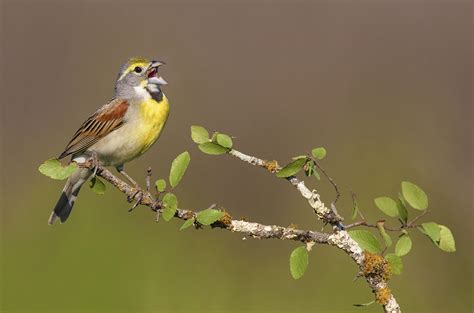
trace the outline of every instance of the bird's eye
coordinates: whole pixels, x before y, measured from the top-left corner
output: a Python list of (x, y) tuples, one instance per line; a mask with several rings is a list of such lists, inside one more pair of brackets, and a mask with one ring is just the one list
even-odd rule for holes
[(134, 68), (134, 72), (137, 73), (141, 73), (142, 72), (142, 68), (138, 66)]

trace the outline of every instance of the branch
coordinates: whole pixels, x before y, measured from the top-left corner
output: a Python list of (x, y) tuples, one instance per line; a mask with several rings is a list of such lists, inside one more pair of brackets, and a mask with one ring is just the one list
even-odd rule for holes
[[(343, 227), (342, 223), (343, 219), (334, 209), (331, 210), (325, 206), (325, 204), (320, 200), (320, 196), (316, 190), (311, 190), (306, 187), (304, 181), (300, 180), (295, 176), (290, 176), (285, 179), (290, 182), (301, 194), (308, 202), (318, 217), (328, 223), (342, 229)], [(227, 153), (247, 163), (264, 168), (273, 173), (278, 172), (281, 168), (276, 161), (269, 161), (245, 154), (233, 149)]]
[[(292, 227), (285, 227), (274, 225), (268, 225), (240, 220), (231, 219), (230, 215), (226, 214), (227, 218), (221, 220), (211, 225), (214, 228), (219, 228), (228, 230), (232, 232), (241, 233), (246, 236), (259, 239), (275, 239), (299, 241), (303, 243), (313, 242), (323, 244), (329, 244), (329, 234), (313, 231), (296, 229)], [(140, 195), (134, 188), (118, 178), (103, 166), (98, 165), (96, 174), (106, 180), (120, 191), (126, 195), (128, 199), (137, 201), (139, 204), (147, 206), (154, 211), (159, 213), (162, 208), (162, 204), (152, 195), (150, 191), (142, 191)], [(182, 209), (178, 209), (173, 217), (183, 220), (187, 220), (195, 217), (197, 212), (190, 210)], [(91, 163), (87, 162), (80, 166), (92, 169), (95, 166)]]
[[(378, 275), (367, 275), (366, 260), (366, 254), (356, 241), (354, 241), (344, 229), (342, 222), (343, 218), (338, 215), (334, 205), (331, 210), (326, 207), (324, 203), (320, 200), (320, 196), (316, 190), (311, 191), (305, 185), (304, 181), (300, 180), (294, 176), (291, 176), (286, 178), (292, 185), (296, 187), (303, 197), (308, 200), (309, 204), (320, 219), (334, 226), (334, 233), (329, 236), (329, 244), (337, 247), (347, 253), (356, 263), (359, 267), (360, 271), (365, 274), (366, 280), (373, 291), (376, 295), (377, 300), (383, 304), (384, 311), (388, 313), (400, 313), (401, 310), (395, 298), (388, 288), (385, 277)], [(232, 149), (227, 153), (247, 163), (264, 168), (273, 173), (278, 172), (281, 168), (276, 161), (267, 161), (254, 156), (247, 155), (234, 149)], [(381, 300), (381, 295), (385, 296)]]
[[(334, 226), (334, 233), (330, 234), (312, 231), (295, 229), (291, 227), (285, 227), (274, 225), (267, 225), (239, 220), (234, 220), (227, 214), (217, 222), (213, 223), (210, 227), (224, 229), (258, 239), (275, 239), (299, 241), (303, 243), (315, 242), (321, 244), (327, 244), (337, 247), (349, 255), (356, 263), (376, 296), (377, 301), (381, 303), (386, 313), (400, 313), (401, 310), (395, 298), (388, 289), (385, 277), (377, 273), (367, 272), (366, 259), (371, 256), (364, 252), (358, 244), (349, 235), (342, 224), (342, 217), (338, 215), (334, 205), (331, 209), (326, 207), (317, 191), (308, 189), (303, 181), (294, 176), (286, 178), (301, 194), (308, 202), (318, 217), (324, 221)], [(137, 201), (138, 204), (144, 205), (157, 212), (158, 216), (163, 208), (161, 202), (154, 197), (149, 190), (137, 193), (136, 190), (123, 181), (119, 179), (101, 165), (96, 165), (96, 175), (100, 176), (126, 195), (128, 199)], [(281, 169), (276, 161), (266, 161), (253, 156), (247, 155), (232, 149), (227, 153), (250, 164), (262, 167), (273, 173)], [(197, 213), (191, 210), (178, 209), (173, 217), (186, 220), (196, 217)], [(87, 161), (79, 166), (91, 169), (95, 167), (93, 162)], [(381, 256), (381, 261), (387, 263)], [(147, 180), (151, 172), (148, 172)]]

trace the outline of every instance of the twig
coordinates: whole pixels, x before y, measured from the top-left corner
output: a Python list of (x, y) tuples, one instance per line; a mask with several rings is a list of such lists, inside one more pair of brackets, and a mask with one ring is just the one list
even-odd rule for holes
[(336, 194), (336, 197), (333, 203), (336, 204), (338, 200), (340, 197), (340, 192), (337, 185), (333, 179), (328, 174), (325, 170), (314, 157), (312, 159), (316, 166), (323, 174), (328, 180), (331, 184), (335, 190)]
[[(346, 229), (350, 229), (355, 227), (362, 226), (373, 228), (377, 228), (377, 225), (375, 224), (371, 224), (365, 221), (359, 221), (345, 226)], [(397, 228), (392, 228), (384, 226), (384, 229), (387, 231), (397, 232), (402, 230), (404, 229), (415, 228), (419, 226), (420, 225), (416, 225), (412, 224), (412, 225), (401, 226)], [(376, 222), (381, 222), (384, 220), (380, 220)]]
[(147, 171), (146, 180), (146, 191), (149, 192), (150, 192), (151, 187), (151, 183), (152, 169), (151, 167), (148, 167)]
[(417, 216), (411, 221), (407, 223), (406, 228), (417, 227), (419, 226), (413, 224), (421, 218), (428, 213), (429, 209), (425, 209), (427, 210), (424, 210), (421, 214)]

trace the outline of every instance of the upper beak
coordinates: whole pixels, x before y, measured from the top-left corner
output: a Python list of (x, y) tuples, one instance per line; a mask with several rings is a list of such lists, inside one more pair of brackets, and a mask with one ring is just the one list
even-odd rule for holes
[(162, 65), (165, 65), (166, 63), (162, 61), (152, 61), (150, 67), (155, 67), (157, 68)]
[(156, 76), (159, 67), (165, 64), (165, 62), (159, 61), (152, 61), (147, 71), (148, 80), (148, 84), (161, 85), (166, 85), (168, 84), (161, 76), (159, 77)]

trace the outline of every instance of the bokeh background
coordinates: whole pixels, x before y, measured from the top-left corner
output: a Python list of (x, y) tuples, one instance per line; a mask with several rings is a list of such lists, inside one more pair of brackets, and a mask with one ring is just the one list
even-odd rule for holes
[[(472, 146), (472, 2), (448, 1), (44, 1), (2, 1), (1, 198), (1, 312), (379, 312), (381, 307), (355, 308), (351, 304), (371, 301), (373, 296), (363, 280), (352, 282), (357, 269), (346, 255), (331, 247), (316, 246), (310, 255), (310, 267), (302, 280), (294, 281), (289, 274), (288, 257), (296, 242), (242, 240), (242, 236), (220, 230), (178, 231), (180, 221), (154, 223), (154, 215), (145, 207), (128, 214), (124, 196), (111, 188), (101, 197), (84, 188), (68, 223), (49, 227), (46, 222), (64, 183), (44, 178), (36, 169), (41, 162), (60, 153), (71, 136), (86, 117), (111, 98), (118, 68), (128, 57), (140, 55), (168, 62), (161, 74), (170, 82), (165, 91), (173, 108), (162, 138), (146, 155), (128, 165), (128, 172), (142, 181), (148, 164), (153, 167), (155, 178), (167, 176), (171, 160), (182, 151), (189, 150), (192, 157), (190, 168), (177, 192), (181, 207), (203, 209), (214, 203), (225, 206), (232, 215), (255, 221), (319, 230), (322, 225), (293, 187), (265, 172), (226, 156), (216, 157), (201, 154), (189, 138), (189, 125), (198, 124), (234, 135), (236, 147), (242, 151), (282, 162), (320, 145), (329, 149), (324, 165), (344, 192), (338, 210), (349, 219), (351, 206), (350, 188), (358, 194), (363, 213), (373, 220), (383, 217), (373, 205), (373, 198), (383, 195), (396, 196), (402, 180), (410, 180), (423, 187), (429, 195), (431, 213), (423, 221), (437, 221), (450, 227), (455, 235), (458, 252), (450, 254), (440, 251), (419, 233), (413, 231), (414, 249), (404, 260), (404, 274), (393, 279), (390, 285), (405, 312), (470, 312), (472, 308), (472, 181), (473, 177)], [(328, 204), (335, 194), (326, 182), (307, 182), (319, 190)]]

